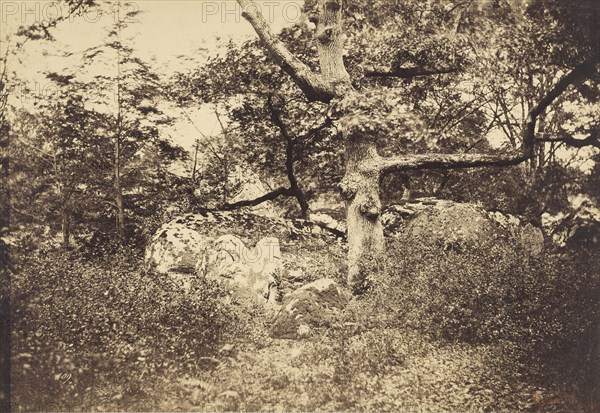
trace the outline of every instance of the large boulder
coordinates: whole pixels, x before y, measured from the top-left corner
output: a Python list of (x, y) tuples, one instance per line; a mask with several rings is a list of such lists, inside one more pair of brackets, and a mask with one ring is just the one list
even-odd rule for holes
[(300, 339), (309, 335), (315, 327), (328, 327), (346, 306), (352, 295), (331, 279), (323, 278), (306, 285), (287, 295), (270, 329), (270, 335), (274, 338)]
[[(342, 272), (345, 259), (345, 246), (336, 235), (309, 221), (299, 220), (287, 220), (247, 213), (229, 212), (205, 212), (177, 217), (162, 225), (148, 243), (145, 254), (145, 264), (148, 271), (166, 274), (179, 281), (187, 288), (191, 277), (203, 276), (226, 283), (231, 289), (236, 300), (246, 301), (249, 296), (262, 303), (271, 303), (285, 291), (291, 291), (302, 282), (310, 281), (309, 269), (334, 267)], [(293, 273), (295, 277), (286, 277), (287, 273)]]
[(246, 245), (256, 245), (263, 237), (289, 238), (290, 230), (281, 219), (263, 217), (251, 214), (208, 212), (202, 212), (197, 214), (188, 214), (177, 217), (162, 225), (156, 232), (148, 244), (145, 253), (145, 264), (148, 269), (164, 274), (173, 272), (182, 273), (192, 273), (196, 271), (197, 265), (217, 238), (224, 235), (232, 235), (237, 237)]
[(382, 217), (386, 235), (393, 237), (401, 236), (439, 245), (445, 248), (469, 248), (489, 242), (504, 242), (526, 252), (532, 256), (538, 256), (542, 253), (544, 244), (544, 235), (542, 230), (518, 217), (496, 211), (487, 211), (479, 205), (442, 200), (431, 198), (420, 198), (400, 204), (387, 207)]
[(212, 242), (206, 252), (198, 261), (196, 265), (196, 273), (226, 285), (230, 288), (233, 298), (246, 304), (254, 302), (275, 304), (278, 297), (278, 279), (281, 274), (282, 266), (279, 239), (272, 237), (267, 237), (260, 240), (255, 247), (248, 248), (238, 237), (231, 235), (223, 235)]
[(212, 239), (203, 235), (194, 229), (179, 221), (171, 221), (160, 228), (152, 238), (145, 251), (145, 261), (146, 267), (163, 274), (172, 273), (189, 273), (193, 272), (199, 259), (207, 248)]

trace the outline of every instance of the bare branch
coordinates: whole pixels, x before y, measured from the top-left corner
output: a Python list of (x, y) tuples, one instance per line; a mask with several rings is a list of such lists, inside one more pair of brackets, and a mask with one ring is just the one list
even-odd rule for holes
[(21, 210), (17, 208), (13, 205), (11, 203), (10, 207), (12, 210), (23, 216), (27, 217), (31, 219), (37, 223), (45, 223), (44, 219), (33, 215), (25, 211)]
[(28, 40), (33, 39), (31, 40), (41, 39), (53, 41), (54, 39), (50, 31), (63, 21), (69, 20), (77, 13), (84, 9), (86, 6), (85, 0), (78, 0), (77, 3), (70, 5), (69, 12), (65, 15), (61, 15), (48, 21), (37, 22), (27, 27), (22, 27), (17, 31), (17, 35), (25, 37), (24, 41), (17, 45), (17, 50), (20, 50)]

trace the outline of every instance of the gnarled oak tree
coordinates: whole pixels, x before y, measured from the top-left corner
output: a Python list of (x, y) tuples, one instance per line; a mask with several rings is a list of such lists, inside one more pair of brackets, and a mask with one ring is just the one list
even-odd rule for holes
[[(355, 88), (344, 63), (343, 54), (344, 41), (342, 0), (317, 0), (316, 30), (314, 36), (318, 52), (320, 71), (314, 71), (291, 53), (272, 30), (256, 4), (248, 0), (237, 0), (243, 11), (243, 15), (252, 26), (262, 41), (264, 46), (274, 60), (293, 80), (309, 101), (318, 101), (330, 104), (329, 116), (336, 121), (345, 145), (346, 169), (340, 187), (343, 196), (346, 201), (349, 250), (348, 255), (348, 282), (355, 292), (360, 292), (367, 286), (369, 276), (380, 270), (385, 243), (380, 215), (382, 207), (379, 193), (381, 180), (385, 175), (407, 171), (429, 169), (455, 169), (492, 166), (510, 166), (519, 164), (533, 157), (536, 138), (536, 125), (538, 118), (570, 85), (574, 85), (594, 74), (600, 59), (600, 53), (596, 47), (589, 56), (561, 78), (538, 103), (531, 107), (522, 129), (521, 148), (509, 153), (487, 154), (450, 154), (434, 153), (384, 157), (377, 152), (376, 141), (380, 137), (394, 132), (395, 127), (402, 123), (403, 114), (399, 102), (381, 95), (377, 90), (360, 91)], [(426, 67), (386, 72), (378, 71), (365, 73), (369, 76), (405, 77), (454, 72), (453, 68), (434, 69)]]

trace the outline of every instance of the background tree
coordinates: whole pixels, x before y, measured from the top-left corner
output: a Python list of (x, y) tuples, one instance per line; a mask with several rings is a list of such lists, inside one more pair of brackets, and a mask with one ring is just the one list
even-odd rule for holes
[[(0, 324), (2, 331), (10, 331), (11, 327), (10, 308), (10, 286), (9, 255), (7, 239), (10, 225), (9, 158), (8, 154), (9, 146), (9, 133), (10, 127), (7, 115), (8, 86), (7, 65), (9, 48), (0, 58), (0, 285)], [(11, 343), (10, 334), (2, 334), (2, 350), (0, 350), (0, 404), (2, 408), (10, 406), (11, 402)]]
[[(226, 114), (228, 136), (223, 135), (222, 139), (228, 140), (226, 151), (218, 156), (224, 159), (228, 153), (241, 164), (249, 165), (263, 176), (268, 178), (272, 190), (252, 203), (275, 199), (281, 196), (294, 199), (295, 205), (286, 203), (290, 213), (308, 217), (310, 199), (327, 192), (335, 185), (335, 177), (339, 176), (338, 148), (330, 142), (336, 136), (330, 132), (331, 124), (324, 116), (323, 105), (304, 101), (291, 81), (277, 65), (273, 64), (254, 40), (239, 45), (229, 42), (219, 55), (209, 58), (207, 64), (188, 73), (180, 73), (175, 76), (173, 92), (186, 107), (208, 104), (216, 105), (220, 111)], [(283, 29), (282, 35), (299, 47), (307, 44), (298, 40), (298, 28)], [(212, 141), (205, 151), (214, 154), (213, 146), (217, 143)], [(228, 205), (221, 204), (220, 208), (231, 209), (242, 204)], [(255, 59), (260, 60), (263, 64), (256, 68)], [(223, 162), (215, 158), (215, 166)]]
[[(109, 28), (105, 41), (84, 51), (81, 66), (58, 73), (48, 73), (47, 77), (56, 92), (54, 96), (44, 96), (33, 105), (10, 108), (14, 115), (11, 154), (14, 166), (11, 181), (14, 216), (13, 228), (20, 224), (50, 224), (51, 234), (57, 227), (62, 227), (63, 249), (68, 249), (71, 234), (95, 246), (94, 251), (98, 253), (127, 241), (143, 244), (147, 231), (152, 231), (163, 218), (162, 211), (180, 195), (187, 182), (173, 173), (172, 165), (188, 158), (186, 151), (174, 143), (164, 130), (173, 120), (158, 107), (168, 105), (160, 78), (147, 63), (138, 57), (134, 49), (125, 45), (120, 37), (135, 13), (125, 13)], [(72, 230), (74, 225), (79, 227), (75, 234)]]
[(37, 110), (33, 113), (23, 109), (19, 112), (13, 127), (13, 143), (11, 147), (11, 155), (13, 162), (11, 181), (13, 200), (11, 208), (19, 217), (21, 221), (37, 223), (57, 223), (60, 228), (63, 250), (67, 251), (70, 245), (73, 220), (76, 215), (81, 219), (82, 212), (91, 208), (87, 202), (90, 198), (88, 173), (92, 168), (94, 156), (101, 141), (97, 134), (100, 125), (105, 121), (102, 116), (85, 108), (83, 94), (83, 85), (73, 81), (71, 76), (61, 76), (51, 72), (49, 76), (57, 87), (51, 99), (45, 99), (37, 104)]
[[(134, 215), (148, 215), (152, 208), (144, 204), (148, 202), (157, 204), (169, 197), (160, 196), (161, 190), (173, 186), (175, 178), (168, 168), (172, 163), (187, 157), (187, 153), (167, 136), (161, 133), (162, 129), (173, 122), (173, 118), (161, 111), (158, 106), (166, 100), (160, 77), (148, 64), (135, 55), (135, 50), (126, 45), (122, 37), (128, 21), (138, 12), (127, 12), (109, 29), (105, 43), (86, 50), (84, 69), (97, 73), (99, 64), (105, 69), (107, 73), (96, 74), (92, 82), (87, 83), (91, 105), (107, 108), (108, 112), (106, 130), (112, 137), (112, 156), (103, 156), (104, 168), (111, 157), (112, 176), (109, 183), (104, 175), (96, 184), (105, 195), (113, 200), (116, 235), (119, 242), (123, 242), (125, 238), (127, 210)], [(140, 193), (158, 195), (156, 198), (136, 196)]]

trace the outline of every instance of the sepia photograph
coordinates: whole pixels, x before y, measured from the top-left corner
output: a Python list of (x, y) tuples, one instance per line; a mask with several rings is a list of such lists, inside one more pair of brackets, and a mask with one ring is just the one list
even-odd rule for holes
[(598, 413), (600, 407), (600, 0), (0, 0), (0, 412), (197, 412)]

